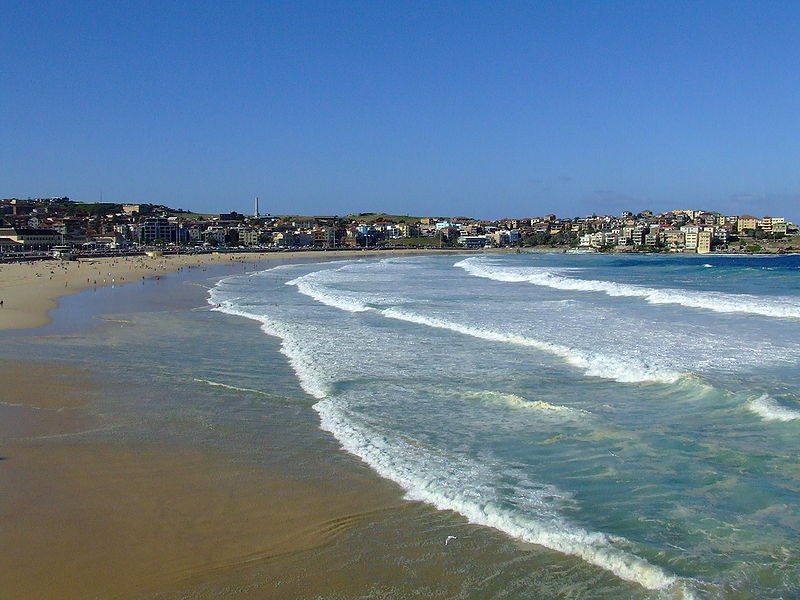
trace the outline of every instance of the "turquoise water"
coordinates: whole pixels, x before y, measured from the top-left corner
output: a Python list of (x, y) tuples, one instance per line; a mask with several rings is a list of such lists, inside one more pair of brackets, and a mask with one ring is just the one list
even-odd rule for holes
[[(322, 429), (333, 434), (341, 447), (404, 489), (407, 498), (461, 514), (472, 523), (497, 529), (514, 540), (535, 544), (582, 564), (586, 582), (596, 581), (598, 569), (610, 578), (601, 586), (584, 586), (579, 597), (618, 598), (621, 593), (657, 598), (787, 598), (800, 596), (798, 433), (800, 429), (800, 264), (798, 257), (618, 256), (570, 256), (559, 254), (406, 257), (284, 266), (225, 278), (210, 291), (209, 303), (222, 312), (258, 321), (266, 339), (275, 339), (319, 416)], [(497, 596), (521, 597), (518, 578), (499, 576), (492, 588)], [(561, 590), (552, 578), (549, 593), (568, 597), (578, 578), (573, 572)], [(227, 348), (225, 362), (253, 355), (241, 345)]]

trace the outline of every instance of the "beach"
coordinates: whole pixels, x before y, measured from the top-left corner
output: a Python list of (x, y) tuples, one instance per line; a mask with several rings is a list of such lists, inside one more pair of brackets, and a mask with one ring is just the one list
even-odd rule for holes
[[(109, 318), (65, 336), (59, 333), (78, 312), (112, 312), (125, 297), (129, 305), (152, 303), (150, 310), (162, 310), (164, 298), (172, 298), (168, 313), (220, 320), (220, 316), (205, 311), (205, 278), (266, 268), (276, 260), (290, 264), (295, 257), (267, 255), (273, 262), (248, 254), (92, 260), (65, 264), (55, 262), (3, 265), (0, 271), (3, 327), (8, 330), (41, 327), (20, 337), (5, 333), (4, 384), (0, 407), (0, 551), (3, 555), (0, 574), (6, 598), (136, 598), (223, 597), (240, 598), (367, 597), (373, 594), (423, 593), (422, 597), (452, 597), (464, 594), (463, 560), (442, 545), (447, 535), (481, 535), (460, 517), (445, 515), (417, 502), (404, 501), (400, 487), (377, 476), (360, 461), (340, 451), (334, 439), (320, 431), (309, 401), (290, 405), (270, 415), (266, 439), (260, 424), (255, 444), (203, 437), (213, 426), (184, 415), (163, 426), (158, 408), (139, 411), (142, 398), (167, 401), (176, 390), (175, 378), (216, 402), (245, 403), (249, 422), (262, 420), (262, 397), (215, 384), (214, 367), (178, 354), (177, 350), (163, 350), (174, 367), (164, 367), (164, 382), (154, 375), (160, 364), (126, 362), (144, 345), (130, 336), (147, 329), (148, 344), (168, 346), (176, 338), (147, 320)], [(277, 353), (270, 378), (281, 393), (301, 399), (302, 390), (287, 391), (293, 377)], [(499, 554), (509, 559), (518, 549), (501, 535), (488, 534), (491, 543), (505, 548)], [(354, 253), (303, 253), (303, 260), (352, 258)], [(240, 323), (239, 335), (262, 336), (247, 323)], [(51, 326), (45, 327), (57, 302), (63, 305)], [(118, 357), (113, 351), (121, 344), (129, 345)], [(178, 370), (189, 364), (186, 378)]]
[(155, 256), (139, 255), (131, 256), (87, 258), (71, 261), (49, 260), (22, 262), (0, 263), (0, 299), (3, 303), (0, 312), (0, 331), (40, 327), (48, 322), (47, 312), (56, 308), (59, 297), (98, 287), (136, 283), (180, 270), (236, 263), (254, 264), (268, 261), (348, 259), (379, 255), (405, 255), (431, 251), (404, 250), (382, 251), (305, 251), (301, 253), (250, 252), (244, 253), (162, 254)]
[[(378, 253), (319, 254), (209, 255), (194, 263), (157, 257), (127, 266), (112, 261), (78, 265), (3, 265), (2, 310), (42, 326), (2, 331), (4, 384), (0, 404), (0, 579), (8, 598), (505, 598), (657, 599), (785, 597), (797, 591), (795, 494), (798, 471), (792, 458), (800, 412), (797, 403), (797, 257), (575, 256), (552, 253)], [(671, 331), (655, 345), (642, 335), (655, 323)]]
[[(160, 441), (156, 444), (108, 443), (81, 434), (107, 426), (88, 406), (115, 387), (112, 379), (98, 382), (106, 364), (84, 370), (42, 357), (39, 362), (3, 360), (4, 385), (0, 409), (0, 438), (3, 442), (0, 465), (2, 532), (0, 541), (4, 598), (136, 597), (166, 592), (237, 571), (250, 564), (286, 559), (330, 541), (337, 531), (331, 523), (398, 502), (396, 491), (352, 484), (346, 490), (332, 482), (302, 482), (203, 448)], [(200, 270), (218, 265), (242, 264), (272, 258), (286, 260), (285, 255), (209, 254), (199, 255), (6, 264), (0, 268), (0, 286), (3, 302), (0, 324), (5, 330), (44, 326), (59, 297), (95, 287), (137, 284), (182, 270)], [(337, 258), (336, 253), (312, 253), (307, 258)], [(6, 338), (6, 349), (15, 343)]]

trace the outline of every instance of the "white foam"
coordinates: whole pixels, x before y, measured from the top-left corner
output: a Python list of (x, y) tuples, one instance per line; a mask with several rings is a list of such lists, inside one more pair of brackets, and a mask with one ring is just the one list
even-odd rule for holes
[[(394, 435), (382, 435), (360, 422), (360, 418), (348, 411), (346, 397), (335, 393), (336, 369), (326, 369), (327, 361), (305, 342), (308, 331), (297, 324), (286, 323), (246, 308), (223, 292), (212, 290), (208, 302), (217, 306), (214, 310), (259, 321), (263, 332), (281, 338), (281, 352), (286, 355), (304, 390), (322, 400), (313, 406), (320, 416), (321, 427), (334, 435), (345, 450), (362, 459), (380, 475), (398, 483), (406, 490), (408, 498), (428, 503), (442, 510), (454, 510), (474, 523), (495, 528), (519, 539), (578, 557), (621, 578), (652, 590), (663, 590), (681, 587), (682, 581), (624, 548), (628, 544), (626, 540), (585, 529), (564, 519), (560, 507), (572, 499), (554, 486), (531, 483), (517, 487), (510, 504), (505, 504), (497, 497), (496, 467), (490, 464), (474, 463), (460, 456), (428, 451), (422, 446), (410, 443)], [(530, 403), (533, 410), (560, 412), (570, 408), (540, 402)], [(212, 385), (232, 386), (208, 381)]]
[(425, 453), (418, 447), (408, 447), (398, 439), (367, 432), (353, 425), (353, 421), (341, 399), (328, 399), (314, 405), (320, 416), (321, 427), (334, 435), (345, 450), (361, 458), (379, 474), (400, 484), (406, 490), (408, 499), (426, 502), (441, 510), (454, 510), (476, 524), (495, 528), (521, 540), (543, 546), (562, 553), (579, 557), (589, 563), (609, 571), (623, 579), (637, 583), (648, 589), (660, 590), (677, 583), (678, 579), (636, 555), (617, 548), (614, 543), (625, 541), (597, 532), (592, 532), (570, 523), (560, 516), (553, 506), (560, 494), (553, 486), (540, 486), (527, 490), (520, 502), (525, 505), (523, 510), (512, 511), (493, 499), (492, 488), (484, 489), (472, 482), (481, 481), (485, 469), (491, 470), (491, 465), (459, 464), (454, 457), (442, 457)]
[(556, 405), (540, 400), (531, 401), (518, 397), (511, 397), (507, 400), (510, 405), (546, 413), (554, 413), (564, 415), (573, 415), (586, 414), (586, 411), (575, 409), (561, 405)]
[(768, 421), (790, 421), (800, 419), (800, 410), (791, 409), (781, 405), (767, 394), (765, 394), (748, 402), (747, 407), (753, 412)]
[(261, 329), (267, 334), (282, 339), (280, 350), (287, 358), (298, 379), (303, 390), (310, 395), (320, 399), (328, 395), (333, 379), (333, 377), (322, 368), (320, 362), (316, 362), (302, 350), (304, 345), (302, 337), (295, 336), (289, 327), (277, 320), (241, 309), (232, 301), (224, 300), (220, 303), (213, 291), (208, 300), (210, 304), (218, 305), (213, 310), (254, 320), (261, 323)]
[(556, 405), (540, 400), (529, 400), (516, 394), (493, 391), (489, 391), (467, 392), (466, 396), (505, 404), (510, 407), (519, 408), (553, 414), (564, 415), (574, 415), (587, 414), (585, 410), (575, 409), (561, 405)]
[(236, 391), (259, 394), (260, 395), (271, 396), (271, 395), (261, 391), (253, 389), (240, 387), (198, 378), (194, 378), (194, 381), (206, 384), (213, 387), (219, 387)]
[(600, 292), (613, 297), (639, 297), (652, 304), (676, 304), (690, 308), (699, 308), (725, 313), (745, 313), (777, 318), (800, 318), (800, 304), (795, 299), (783, 297), (768, 298), (747, 294), (733, 294), (711, 291), (696, 291), (667, 288), (662, 289), (602, 280), (580, 279), (564, 276), (566, 269), (557, 269), (538, 267), (514, 268), (500, 267), (495, 264), (488, 263), (481, 257), (470, 257), (454, 264), (474, 276), (504, 282), (526, 282), (536, 285), (569, 291)]
[(351, 312), (363, 312), (371, 309), (362, 301), (358, 300), (347, 294), (334, 292), (331, 288), (322, 284), (319, 280), (320, 276), (318, 271), (297, 278), (287, 282), (286, 285), (292, 285), (296, 286), (299, 292), (321, 303), (332, 307)]
[(368, 303), (402, 302), (402, 299), (365, 295), (363, 299), (357, 298), (350, 294), (331, 289), (329, 283), (337, 280), (341, 275), (338, 269), (314, 272), (287, 282), (287, 285), (294, 285), (302, 293), (325, 305), (342, 310), (355, 313), (376, 310), (385, 317), (452, 331), (490, 341), (515, 344), (534, 348), (558, 356), (574, 366), (582, 369), (587, 376), (609, 379), (624, 383), (633, 383), (651, 381), (670, 383), (677, 381), (682, 375), (673, 371), (650, 366), (637, 361), (626, 360), (597, 353), (591, 354), (567, 347), (513, 334), (493, 331), (420, 315), (396, 307), (381, 309), (370, 307)]
[[(298, 291), (322, 304), (350, 312), (363, 312), (371, 310), (370, 304), (382, 305), (403, 303), (405, 299), (384, 294), (359, 292), (357, 298), (354, 293), (337, 290), (331, 285), (359, 277), (365, 277), (363, 273), (354, 273), (352, 268), (357, 267), (361, 269), (371, 266), (380, 266), (382, 263), (364, 264), (349, 264), (336, 269), (327, 269), (313, 272), (286, 282), (286, 285), (296, 286)], [(373, 274), (367, 274), (368, 279), (374, 282), (379, 275)]]
[(514, 344), (534, 348), (558, 356), (574, 366), (582, 369), (587, 376), (600, 377), (626, 383), (653, 381), (673, 383), (680, 378), (682, 374), (632, 361), (628, 361), (600, 354), (590, 354), (568, 347), (514, 334), (494, 331), (421, 315), (402, 309), (388, 308), (380, 311), (386, 317), (452, 331), (466, 335), (491, 341)]

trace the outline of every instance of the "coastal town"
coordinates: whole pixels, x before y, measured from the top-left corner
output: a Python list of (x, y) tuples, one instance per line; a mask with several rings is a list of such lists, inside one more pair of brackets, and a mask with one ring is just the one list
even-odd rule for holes
[(675, 210), (663, 213), (641, 212), (566, 218), (554, 214), (518, 219), (482, 220), (464, 217), (420, 217), (389, 215), (382, 213), (361, 213), (342, 216), (296, 216), (261, 214), (257, 198), (251, 216), (237, 213), (200, 214), (153, 204), (83, 203), (63, 198), (0, 199), (0, 253), (7, 258), (58, 252), (117, 252), (148, 248), (165, 250), (196, 249), (271, 250), (417, 248), (550, 248), (573, 252), (676, 252), (704, 254), (714, 252), (784, 253), (800, 250), (797, 226), (783, 217), (722, 214), (703, 210)]

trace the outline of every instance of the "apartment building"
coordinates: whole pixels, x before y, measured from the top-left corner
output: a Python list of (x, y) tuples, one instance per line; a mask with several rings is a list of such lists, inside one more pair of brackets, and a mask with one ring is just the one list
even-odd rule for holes
[(699, 254), (706, 254), (711, 252), (711, 248), (713, 236), (713, 231), (706, 229), (698, 232), (697, 237), (697, 241), (696, 252)]
[(750, 215), (742, 215), (738, 217), (737, 226), (737, 233), (744, 233), (748, 230), (754, 230), (757, 228), (759, 220), (755, 217)]
[(785, 234), (786, 232), (786, 223), (785, 218), (773, 217), (766, 216), (759, 221), (759, 227), (767, 233), (776, 234), (780, 233)]

